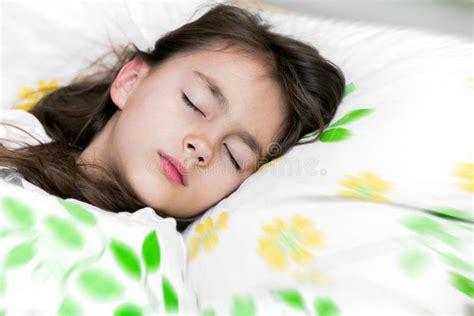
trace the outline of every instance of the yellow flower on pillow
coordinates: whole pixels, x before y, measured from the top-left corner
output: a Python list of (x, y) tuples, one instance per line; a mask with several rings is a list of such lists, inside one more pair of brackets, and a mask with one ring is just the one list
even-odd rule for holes
[(451, 172), (454, 176), (455, 175), (460, 178), (461, 182), (458, 183), (458, 187), (463, 190), (470, 192), (474, 192), (474, 163), (456, 162), (456, 164), (457, 168)]
[(350, 190), (343, 190), (336, 192), (339, 194), (347, 198), (363, 200), (379, 201), (386, 202), (390, 200), (382, 194), (392, 191), (392, 187), (390, 183), (384, 180), (376, 175), (372, 173), (367, 172), (363, 172), (356, 176), (346, 176), (346, 179), (342, 181), (339, 181), (340, 184), (349, 189)]
[(277, 158), (272, 160), (272, 161), (266, 163), (259, 168), (255, 173), (260, 172), (266, 169), (273, 167), (278, 160), (282, 159), (282, 156), (281, 156)]
[(290, 262), (301, 265), (314, 258), (309, 248), (318, 247), (322, 246), (322, 233), (317, 230), (311, 221), (295, 213), (287, 224), (280, 219), (275, 219), (272, 224), (263, 224), (262, 228), (266, 235), (259, 239), (259, 244), (257, 252), (267, 263), (268, 267), (272, 269), (283, 270), (287, 268)]
[(37, 91), (29, 87), (22, 87), (18, 93), (17, 97), (28, 101), (16, 106), (17, 109), (21, 109), (27, 111), (29, 111), (34, 108), (38, 101), (46, 95), (54, 91), (58, 88), (58, 84), (57, 80), (50, 80), (49, 82), (43, 81), (39, 81)]
[(215, 224), (210, 216), (209, 216), (201, 223), (196, 226), (196, 235), (191, 239), (189, 247), (189, 254), (191, 259), (194, 259), (198, 254), (201, 248), (204, 248), (208, 253), (219, 243), (219, 239), (216, 233), (220, 230), (223, 230), (227, 228), (227, 224), (228, 212), (224, 211), (219, 214)]

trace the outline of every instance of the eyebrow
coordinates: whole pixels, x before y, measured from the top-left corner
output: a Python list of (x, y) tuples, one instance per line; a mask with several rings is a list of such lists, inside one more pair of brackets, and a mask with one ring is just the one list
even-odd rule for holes
[[(215, 81), (202, 73), (198, 71), (193, 71), (193, 73), (199, 77), (206, 85), (209, 89), (213, 96), (218, 102), (217, 102), (222, 108), (224, 113), (227, 113), (229, 109), (229, 103), (227, 99), (218, 85)], [(238, 131), (238, 136), (245, 142), (257, 156), (257, 161), (259, 161), (262, 156), (262, 146), (254, 136), (245, 130)]]

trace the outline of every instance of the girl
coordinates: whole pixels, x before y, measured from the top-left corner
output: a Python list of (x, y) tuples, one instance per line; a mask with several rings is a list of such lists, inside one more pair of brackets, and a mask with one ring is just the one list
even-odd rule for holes
[(216, 4), (202, 17), (162, 36), (149, 51), (142, 51), (133, 44), (120, 52), (113, 49), (118, 58), (116, 65), (104, 73), (98, 72), (88, 76), (78, 76), (68, 85), (60, 88), (42, 98), (31, 112), (43, 125), (52, 142), (12, 149), (0, 146), (0, 164), (12, 167), (28, 181), (49, 193), (64, 198), (74, 198), (113, 212), (132, 212), (150, 205), (159, 215), (175, 217), (179, 231), (183, 231), (194, 219), (236, 190), (245, 179), (258, 170), (261, 165), (281, 156), (298, 143), (299, 138), (312, 131), (319, 130), (319, 136), (335, 114), (343, 95), (346, 80), (340, 69), (320, 55), (314, 47), (297, 40), (272, 32), (259, 16), (233, 5)]

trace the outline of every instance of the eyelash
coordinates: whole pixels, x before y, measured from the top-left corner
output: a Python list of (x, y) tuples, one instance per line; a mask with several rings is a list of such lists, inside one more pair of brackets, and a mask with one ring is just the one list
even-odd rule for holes
[[(195, 111), (199, 113), (203, 116), (205, 117), (204, 113), (195, 106), (189, 99), (186, 95), (187, 94), (182, 93), (182, 98), (185, 104), (191, 108)], [(228, 152), (233, 165), (239, 172), (241, 169), (241, 168), (236, 161), (232, 155), (230, 151), (227, 146), (228, 145), (225, 145), (227, 152)]]
[(186, 105), (193, 109), (194, 111), (198, 112), (203, 116), (205, 117), (204, 113), (195, 106), (194, 105), (184, 93), (182, 93), (182, 98)]
[(241, 168), (236, 161), (229, 150), (227, 146), (228, 145), (225, 145), (226, 149), (228, 152), (232, 162), (235, 168), (239, 171), (241, 170)]

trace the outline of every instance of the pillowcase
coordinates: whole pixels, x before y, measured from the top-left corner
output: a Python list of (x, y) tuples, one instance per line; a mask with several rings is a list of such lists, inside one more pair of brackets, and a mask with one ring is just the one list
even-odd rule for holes
[(379, 314), (381, 310), (391, 315), (426, 314), (439, 315), (464, 313), (472, 306), (474, 271), (472, 238), (474, 175), (472, 129), (474, 81), (472, 67), (472, 44), (458, 37), (405, 28), (263, 11), (262, 16), (276, 26), (275, 31), (294, 36), (315, 46), (321, 54), (342, 68), (347, 80), (345, 96), (330, 127), (324, 133), (320, 142), (296, 147), (282, 157), (265, 165), (248, 179), (231, 195), (217, 204), (183, 233), (188, 249), (190, 281), (199, 296), (201, 309), (216, 314), (245, 311), (250, 315), (270, 310), (280, 314), (298, 311), (315, 315), (364, 314)]
[[(112, 54), (104, 55), (114, 45), (120, 46), (133, 43), (142, 50), (150, 48), (159, 36), (187, 22), (196, 8), (207, 1), (194, 1), (161, 3), (125, 1), (121, 2), (83, 2), (69, 3), (51, 2), (36, 3), (26, 2), (18, 3), (10, 2), (2, 4), (2, 44), (0, 48), (0, 55), (5, 62), (0, 70), (0, 108), (9, 109), (18, 106), (23, 109), (27, 109), (42, 96), (60, 86), (66, 85), (80, 72), (88, 73), (90, 64), (100, 58), (107, 65), (113, 65), (116, 60)], [(145, 24), (149, 24), (150, 28), (144, 28)]]
[[(15, 149), (21, 147), (25, 144), (34, 145), (39, 144), (38, 141), (44, 143), (51, 142), (52, 139), (48, 136), (41, 122), (32, 114), (24, 110), (18, 109), (0, 109), (0, 133), (0, 144), (11, 149)], [(26, 131), (26, 133), (20, 130), (15, 127), (19, 127)], [(30, 136), (31, 134), (34, 138)]]

